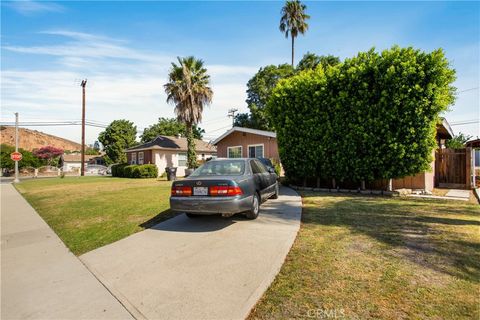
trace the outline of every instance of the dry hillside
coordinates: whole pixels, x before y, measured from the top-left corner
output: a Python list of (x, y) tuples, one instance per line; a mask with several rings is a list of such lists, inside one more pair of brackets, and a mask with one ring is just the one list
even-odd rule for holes
[[(34, 130), (27, 129), (23, 128), (19, 128), (19, 147), (31, 151), (40, 147), (49, 145), (66, 150), (74, 151), (76, 150), (80, 150), (81, 144), (65, 139)], [(1, 143), (13, 146), (15, 145), (15, 128), (11, 126), (0, 126), (1, 138)]]

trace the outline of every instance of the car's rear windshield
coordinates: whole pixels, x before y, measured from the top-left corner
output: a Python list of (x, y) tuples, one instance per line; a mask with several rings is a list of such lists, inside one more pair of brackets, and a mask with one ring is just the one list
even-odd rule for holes
[(243, 175), (245, 171), (245, 161), (241, 160), (224, 160), (220, 161), (213, 161), (207, 162), (194, 171), (190, 176), (230, 176)]

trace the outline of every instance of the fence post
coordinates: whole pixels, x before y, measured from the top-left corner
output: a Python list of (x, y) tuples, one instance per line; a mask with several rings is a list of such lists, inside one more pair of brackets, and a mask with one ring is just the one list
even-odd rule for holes
[(35, 168), (34, 171), (34, 178), (38, 178), (38, 168)]
[(472, 163), (471, 158), (472, 152), (472, 148), (468, 147), (467, 147), (465, 151), (466, 155), (466, 182), (466, 189), (471, 189), (471, 184), (472, 180), (471, 175)]
[(361, 190), (365, 190), (365, 180), (362, 180), (361, 183)]

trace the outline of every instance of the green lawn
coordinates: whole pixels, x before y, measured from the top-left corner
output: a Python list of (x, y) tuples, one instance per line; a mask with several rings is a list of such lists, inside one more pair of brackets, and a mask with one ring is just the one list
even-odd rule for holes
[(169, 210), (169, 197), (171, 182), (152, 179), (128, 179), (105, 177), (69, 177), (63, 179), (59, 178), (26, 180), (15, 186), (28, 201), (74, 253), (78, 255), (118, 240), (168, 218), (174, 215)]
[(303, 193), (304, 205), (301, 228), (294, 244), (278, 276), (250, 315), (248, 319), (287, 319), (291, 318), (346, 319), (480, 319), (480, 206), (466, 203), (337, 195), (325, 195)]

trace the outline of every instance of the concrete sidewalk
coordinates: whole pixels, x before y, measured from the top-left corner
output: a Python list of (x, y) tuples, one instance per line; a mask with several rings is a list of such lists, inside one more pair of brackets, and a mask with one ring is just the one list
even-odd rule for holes
[(217, 216), (209, 216), (190, 219), (181, 215), (119, 241), (85, 254), (80, 257), (90, 269), (131, 312), (138, 319), (244, 319), (278, 273), (299, 229), (301, 213), (301, 199), (292, 189), (282, 188), (280, 199), (268, 201), (262, 205), (259, 218), (255, 220), (247, 220), (241, 217), (224, 218)]
[(52, 230), (14, 188), (11, 184), (1, 184), (0, 188), (1, 198), (1, 319), (132, 319), (131, 315), (87, 269), (78, 258), (74, 256)]

